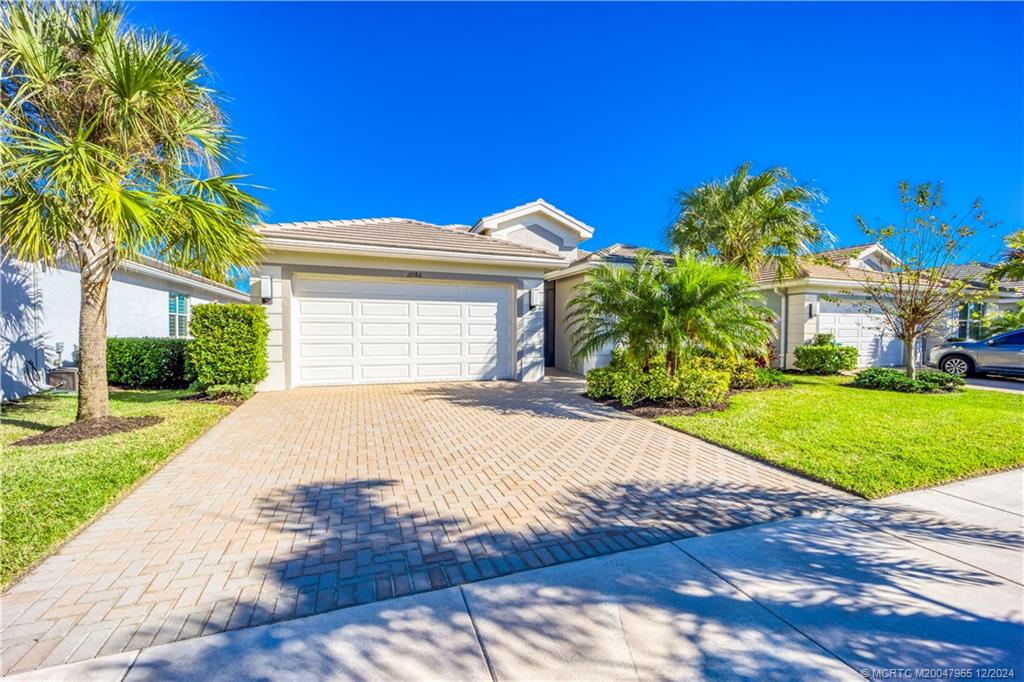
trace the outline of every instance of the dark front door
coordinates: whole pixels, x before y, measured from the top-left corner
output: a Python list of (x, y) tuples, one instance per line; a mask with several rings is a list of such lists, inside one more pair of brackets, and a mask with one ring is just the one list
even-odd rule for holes
[(555, 281), (545, 282), (544, 309), (544, 342), (545, 366), (554, 366), (555, 362), (555, 337), (554, 333), (555, 323)]

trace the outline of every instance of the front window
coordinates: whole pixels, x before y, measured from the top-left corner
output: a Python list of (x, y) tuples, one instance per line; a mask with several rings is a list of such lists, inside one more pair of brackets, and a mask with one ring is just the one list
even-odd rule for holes
[(168, 336), (173, 337), (186, 337), (188, 333), (188, 295), (173, 292), (169, 292), (168, 317)]
[(985, 304), (981, 302), (971, 302), (960, 305), (959, 312), (958, 338), (966, 340), (980, 340), (983, 336), (983, 321), (985, 314)]

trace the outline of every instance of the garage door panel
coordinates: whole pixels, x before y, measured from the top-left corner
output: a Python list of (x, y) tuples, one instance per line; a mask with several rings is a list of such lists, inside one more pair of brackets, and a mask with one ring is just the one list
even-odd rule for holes
[(361, 378), (366, 380), (401, 379), (407, 379), (412, 377), (410, 365), (407, 363), (402, 365), (392, 364), (364, 364), (360, 366), (361, 374)]
[(299, 304), (300, 313), (304, 315), (327, 315), (349, 317), (352, 315), (353, 309), (352, 303), (348, 301), (326, 300), (320, 299), (300, 299)]
[(293, 282), (297, 328), (296, 379), (299, 384), (355, 383), (509, 378), (512, 365), (512, 298), (508, 287), (479, 284), (412, 283), (381, 280), (310, 278), (299, 276)]
[(299, 326), (300, 333), (303, 338), (320, 337), (329, 337), (333, 338), (342, 337), (351, 337), (353, 332), (353, 323), (342, 322), (302, 321)]
[(437, 343), (427, 343), (421, 342), (416, 344), (416, 352), (418, 356), (423, 357), (450, 356), (459, 356), (462, 350), (462, 346), (460, 342)]
[(416, 312), (419, 317), (434, 318), (449, 318), (460, 319), (462, 310), (461, 304), (419, 303), (416, 306)]
[(300, 367), (299, 378), (302, 383), (309, 384), (326, 384), (351, 381), (354, 376), (354, 368), (351, 366), (305, 366)]
[(364, 322), (360, 324), (360, 335), (363, 337), (379, 337), (384, 338), (409, 337), (411, 324), (394, 322), (390, 323), (366, 323)]
[(425, 324), (421, 323), (416, 326), (417, 334), (420, 338), (436, 338), (461, 339), (462, 333), (462, 324), (441, 324), (433, 323)]
[(462, 374), (462, 364), (458, 362), (442, 363), (421, 363), (416, 364), (417, 377), (422, 378), (429, 378), (436, 379), (453, 377), (458, 379)]
[(406, 343), (375, 343), (361, 345), (361, 353), (362, 357), (371, 358), (385, 357), (394, 359), (401, 358), (407, 359), (411, 357), (410, 344)]
[(305, 359), (332, 358), (349, 358), (353, 357), (353, 344), (349, 343), (304, 343), (299, 344), (300, 356)]
[(360, 313), (364, 318), (369, 317), (408, 317), (410, 312), (410, 304), (402, 302), (364, 301), (360, 303)]

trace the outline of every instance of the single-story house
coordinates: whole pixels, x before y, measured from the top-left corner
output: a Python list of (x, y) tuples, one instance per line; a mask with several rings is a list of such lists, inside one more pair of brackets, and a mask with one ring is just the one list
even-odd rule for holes
[[(276, 390), (302, 386), (396, 382), (508, 379), (531, 382), (542, 378), (547, 367), (579, 372), (607, 363), (610, 352), (600, 353), (575, 367), (570, 363), (571, 343), (566, 324), (567, 305), (588, 271), (604, 263), (632, 265), (639, 247), (619, 243), (591, 253), (579, 247), (595, 233), (592, 227), (540, 199), (480, 219), (471, 225), (438, 225), (406, 218), (312, 221), (261, 225), (260, 230), (268, 251), (263, 267), (254, 271), (250, 289), (253, 301), (265, 304), (271, 328), (268, 351), (269, 374), (259, 390)], [(779, 321), (776, 343), (780, 366), (793, 367), (793, 349), (821, 332), (832, 332), (841, 343), (858, 346), (861, 366), (899, 364), (902, 360), (901, 345), (885, 333), (859, 296), (849, 268), (871, 271), (885, 270), (895, 259), (878, 244), (831, 250), (806, 261), (799, 275), (778, 283), (770, 272), (759, 273), (757, 280)], [(1020, 300), (1023, 293), (1008, 289), (991, 302), (992, 309)]]
[[(799, 273), (779, 282), (772, 268), (763, 268), (755, 277), (770, 306), (777, 316), (776, 346), (779, 366), (790, 369), (795, 366), (795, 348), (807, 342), (820, 333), (831, 333), (840, 344), (858, 347), (860, 367), (903, 365), (903, 344), (889, 333), (878, 310), (874, 309), (867, 294), (863, 293), (863, 282), (873, 277), (885, 277), (883, 273), (899, 264), (899, 259), (878, 242), (823, 251), (801, 261)], [(981, 301), (956, 307), (950, 311), (943, 330), (920, 340), (917, 357), (923, 360), (932, 346), (948, 338), (977, 338), (981, 317), (986, 313), (1013, 309), (1024, 297), (1024, 287), (1014, 282), (1003, 282)], [(982, 288), (984, 272), (971, 265), (955, 266), (949, 275), (957, 278), (974, 279)]]
[[(35, 392), (46, 386), (46, 371), (76, 364), (80, 309), (80, 285), (77, 267), (69, 262), (53, 267), (23, 263), (13, 259), (0, 259), (0, 382), (3, 400), (18, 398)], [(139, 256), (137, 260), (123, 262), (114, 273), (108, 295), (108, 335), (118, 337), (186, 337), (191, 308), (200, 302), (247, 303), (250, 296), (240, 291), (148, 257)]]

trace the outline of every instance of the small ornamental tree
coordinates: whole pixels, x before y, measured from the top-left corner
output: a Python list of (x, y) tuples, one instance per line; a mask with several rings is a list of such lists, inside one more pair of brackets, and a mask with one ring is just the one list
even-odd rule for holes
[(861, 285), (869, 300), (869, 308), (881, 316), (884, 326), (903, 343), (906, 373), (911, 379), (916, 377), (915, 345), (919, 337), (938, 330), (952, 310), (983, 297), (988, 290), (965, 279), (954, 277), (952, 266), (961, 259), (967, 243), (980, 226), (991, 226), (985, 219), (979, 198), (964, 215), (950, 213), (946, 218), (942, 184), (923, 183), (912, 187), (906, 181), (899, 183), (899, 195), (903, 213), (899, 222), (872, 228), (860, 215), (855, 218), (864, 234), (880, 243), (899, 260), (889, 271), (879, 271), (850, 268), (845, 271)]

